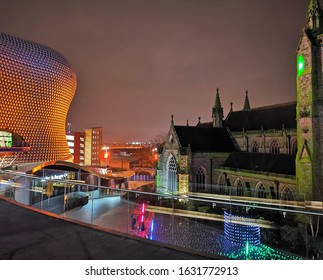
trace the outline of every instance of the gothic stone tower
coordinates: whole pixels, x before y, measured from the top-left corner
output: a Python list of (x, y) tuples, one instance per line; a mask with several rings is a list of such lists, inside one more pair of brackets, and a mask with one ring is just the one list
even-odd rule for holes
[(306, 200), (314, 200), (323, 201), (323, 92), (322, 69), (323, 47), (322, 38), (323, 40), (323, 29), (322, 10), (320, 6), (319, 0), (311, 0), (307, 12), (307, 23), (304, 28), (297, 50), (297, 106), (296, 110), (297, 122), (297, 131), (298, 151), (296, 159), (296, 176), (298, 189), (300, 193), (306, 193)]

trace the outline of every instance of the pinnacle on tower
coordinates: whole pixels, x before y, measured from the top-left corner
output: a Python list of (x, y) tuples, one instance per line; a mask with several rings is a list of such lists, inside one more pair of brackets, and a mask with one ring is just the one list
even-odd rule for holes
[(222, 127), (223, 117), (223, 109), (221, 105), (219, 92), (219, 88), (217, 88), (216, 91), (216, 97), (214, 106), (212, 109), (212, 115), (213, 123), (213, 127)]
[(322, 15), (322, 11), (319, 0), (310, 0), (307, 13), (307, 19), (308, 25), (307, 23), (307, 28), (315, 32), (321, 32), (322, 28), (322, 24), (323, 20)]
[(216, 96), (214, 108), (221, 108), (221, 105), (219, 93), (219, 88), (217, 88), (216, 91), (217, 91)]
[(250, 104), (248, 96), (248, 90), (246, 90), (246, 94), (244, 104), (243, 110), (250, 110), (251, 108), (250, 109)]

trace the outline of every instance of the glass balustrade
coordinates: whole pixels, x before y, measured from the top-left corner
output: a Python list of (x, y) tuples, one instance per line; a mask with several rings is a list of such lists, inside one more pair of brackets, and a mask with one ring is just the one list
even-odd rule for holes
[[(0, 171), (0, 196), (34, 208), (42, 211), (54, 214), (64, 219), (132, 238), (137, 238), (159, 243), (166, 246), (210, 256), (233, 259), (309, 259), (322, 257), (323, 241), (323, 229), (319, 219), (323, 216), (322, 203), (312, 204), (308, 207), (304, 200), (294, 201), (282, 201), (275, 198), (269, 192), (265, 198), (255, 195), (242, 197), (236, 188), (221, 190), (220, 186), (208, 186), (212, 192), (193, 192), (188, 195), (159, 194), (146, 191), (127, 190), (124, 185), (100, 186), (100, 178), (93, 184), (85, 184), (83, 178), (87, 175), (71, 172), (58, 175), (52, 170), (43, 170), (38, 176), (15, 172)], [(250, 189), (250, 194), (258, 191)], [(300, 193), (297, 197), (306, 197)]]

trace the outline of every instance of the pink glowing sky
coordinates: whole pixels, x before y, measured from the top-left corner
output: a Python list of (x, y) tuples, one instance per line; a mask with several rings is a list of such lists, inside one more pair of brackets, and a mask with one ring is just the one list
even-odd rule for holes
[(146, 141), (152, 139), (158, 133), (168, 131), (171, 113), (176, 124), (185, 124), (188, 118), (190, 125), (196, 125), (199, 116), (205, 122), (211, 120), (211, 109), (214, 103), (216, 88), (220, 88), (221, 101), (226, 116), (231, 100), (235, 111), (242, 109), (246, 89), (248, 89), (251, 107), (255, 107), (296, 100), (296, 84), (295, 53), (302, 29), (306, 22), (306, 13), (309, 0), (155, 0), (148, 1), (138, 0), (69, 0), (65, 1), (39, 0), (0, 0), (0, 9), (2, 13), (0, 20), (1, 31), (24, 39), (38, 42), (57, 50), (67, 58), (77, 73), (78, 85), (76, 93), (68, 114), (67, 121), (72, 123), (72, 130), (81, 131), (87, 127), (102, 126), (104, 133), (104, 141)]

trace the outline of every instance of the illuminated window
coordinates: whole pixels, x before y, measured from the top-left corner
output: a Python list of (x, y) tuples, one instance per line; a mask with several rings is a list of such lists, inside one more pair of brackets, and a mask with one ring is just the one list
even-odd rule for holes
[(168, 191), (173, 192), (177, 190), (177, 167), (175, 159), (171, 154), (170, 156), (167, 167), (167, 187)]
[(4, 131), (0, 131), (0, 147), (12, 147), (12, 134), (10, 132)]

